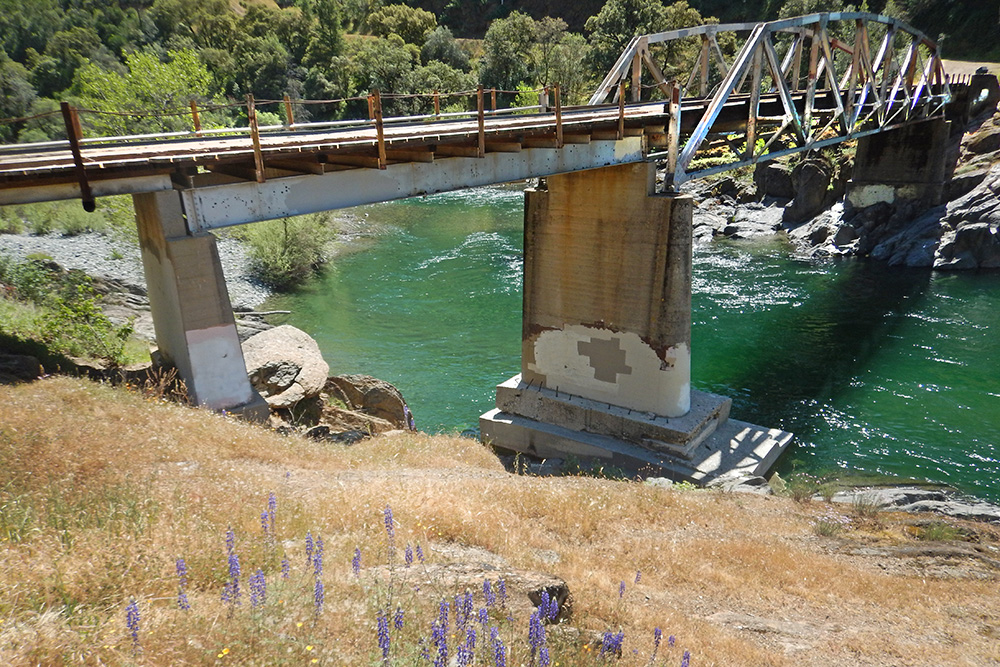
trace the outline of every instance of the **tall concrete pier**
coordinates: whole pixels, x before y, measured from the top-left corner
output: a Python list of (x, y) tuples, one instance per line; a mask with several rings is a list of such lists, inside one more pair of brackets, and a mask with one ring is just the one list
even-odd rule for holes
[(728, 420), (731, 400), (691, 389), (691, 223), (693, 204), (689, 196), (655, 193), (655, 164), (639, 163), (552, 176), (540, 188), (526, 192), (524, 290), (521, 374), (498, 386), (497, 408), (480, 417), (483, 438), (497, 446), (542, 457), (575, 456), (602, 460), (632, 472), (702, 482), (727, 471), (761, 475), (790, 442), (792, 435)]
[(214, 236), (209, 233), (189, 235), (180, 196), (174, 191), (133, 194), (143, 264), (158, 346), (165, 360), (175, 365), (181, 378), (187, 383), (189, 395), (194, 403), (213, 409), (239, 413), (253, 419), (265, 419), (269, 413), (266, 402), (253, 389), (248, 379), (241, 346)]

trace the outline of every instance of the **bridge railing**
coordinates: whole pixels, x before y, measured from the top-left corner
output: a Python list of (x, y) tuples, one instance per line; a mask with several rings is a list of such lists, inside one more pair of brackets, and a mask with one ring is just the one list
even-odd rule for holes
[[(675, 184), (703, 175), (834, 143), (941, 113), (951, 94), (935, 42), (897, 19), (864, 12), (833, 12), (755, 24), (716, 24), (634, 37), (589, 101), (598, 104), (627, 91), (636, 102), (646, 95), (662, 97), (682, 114), (676, 90), (687, 100), (697, 83), (697, 95), (708, 103), (692, 128), (679, 118), (673, 119), (676, 134), (685, 134), (686, 140), (668, 160)], [(669, 80), (656, 60), (657, 48), (665, 55), (680, 53), (679, 45), (700, 41), (697, 55), (680, 64), (670, 63), (674, 76)], [(705, 154), (716, 154), (709, 164), (704, 160)]]
[[(281, 100), (257, 100), (250, 96), (242, 103), (200, 105), (193, 99), (187, 108), (126, 111), (79, 108), (64, 103), (60, 109), (26, 117), (0, 119), (0, 125), (22, 125), (52, 117), (61, 117), (65, 122), (67, 139), (0, 145), (0, 152), (23, 152), (27, 150), (64, 150), (69, 148), (72, 136), (81, 147), (138, 142), (230, 136), (250, 136), (254, 133), (302, 132), (368, 127), (375, 125), (375, 100), (423, 100), (434, 111), (383, 117), (382, 122), (388, 124), (443, 121), (474, 118), (478, 115), (477, 96), (482, 96), (483, 116), (545, 112), (559, 105), (559, 86), (513, 91), (483, 88), (453, 92), (443, 91), (409, 94), (383, 93), (375, 89), (369, 95), (323, 100), (291, 99), (287, 95)], [(119, 117), (134, 122), (150, 119), (184, 118), (189, 129), (155, 132), (99, 132), (85, 120), (101, 116)], [(367, 104), (368, 112), (366, 117), (313, 121), (296, 120), (295, 108), (320, 105), (325, 107), (353, 103)], [(234, 113), (245, 120), (246, 124), (228, 124), (224, 126), (203, 126), (203, 116), (220, 111)], [(537, 104), (508, 107), (499, 107), (497, 101), (497, 95), (535, 95), (539, 100)], [(275, 106), (283, 122), (276, 124), (258, 124), (255, 129), (250, 119), (264, 107)], [(450, 111), (444, 104), (455, 99), (472, 98), (466, 110)]]

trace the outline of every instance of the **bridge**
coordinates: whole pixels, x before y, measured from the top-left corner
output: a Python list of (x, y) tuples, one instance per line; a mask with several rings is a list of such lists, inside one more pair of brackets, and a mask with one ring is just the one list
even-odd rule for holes
[[(212, 229), (488, 184), (542, 178), (526, 195), (522, 374), (498, 386), (497, 408), (481, 418), (482, 433), (501, 446), (542, 456), (596, 457), (632, 470), (703, 482), (730, 469), (762, 475), (790, 441), (791, 434), (728, 420), (730, 400), (690, 389), (691, 199), (675, 188), (693, 178), (850, 140), (882, 142), (867, 161), (875, 178), (902, 160), (918, 164), (899, 187), (940, 193), (940, 153), (947, 105), (971, 85), (948, 81), (934, 42), (899, 21), (865, 12), (822, 13), (761, 24), (707, 25), (634, 38), (585, 106), (563, 106), (558, 86), (540, 91), (538, 107), (498, 110), (495, 91), (469, 91), (470, 112), (441, 113), (438, 93), (433, 94), (434, 113), (400, 118), (382, 115), (383, 93), (368, 96), (369, 117), (354, 121), (296, 123), (293, 101), (284, 99), (285, 122), (267, 127), (257, 124), (258, 101), (247, 98), (245, 128), (203, 129), (192, 101), (190, 131), (117, 137), (84, 137), (81, 110), (62, 104), (67, 140), (0, 147), (0, 204), (79, 198), (88, 211), (102, 195), (132, 194), (158, 345), (186, 381), (193, 401), (211, 408), (261, 416), (267, 406), (249, 384)], [(665, 166), (665, 179), (657, 184), (656, 162)]]

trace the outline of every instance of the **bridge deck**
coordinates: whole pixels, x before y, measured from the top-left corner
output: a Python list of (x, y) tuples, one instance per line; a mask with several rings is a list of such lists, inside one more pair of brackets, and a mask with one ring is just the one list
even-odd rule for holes
[[(193, 137), (130, 142), (112, 139), (99, 143), (83, 143), (80, 151), (87, 178), (96, 181), (109, 178), (129, 178), (202, 168), (211, 170), (228, 165), (253, 165), (255, 150), (251, 136)], [(375, 158), (378, 150), (377, 132), (372, 124), (335, 129), (260, 133), (260, 149), (265, 165), (297, 171), (295, 161), (300, 159), (302, 171), (314, 172), (307, 162), (329, 169), (341, 168), (351, 161), (340, 158)], [(75, 160), (67, 142), (55, 147), (21, 147), (14, 145), (0, 148), (0, 190), (73, 182), (77, 177)], [(453, 147), (473, 145), (478, 141), (479, 123), (473, 119), (429, 122), (385, 122), (384, 144), (386, 151), (438, 152), (444, 155), (455, 155)], [(517, 150), (510, 142), (527, 142), (552, 136), (556, 130), (556, 119), (553, 113), (525, 115), (487, 115), (483, 121), (487, 150)], [(568, 143), (586, 141), (591, 135), (615, 131), (619, 122), (619, 108), (615, 106), (566, 109), (561, 115), (562, 130)], [(627, 105), (624, 111), (624, 123), (631, 134), (644, 127), (663, 126), (667, 119), (662, 102)], [(415, 154), (391, 153), (388, 162), (425, 161)], [(368, 161), (357, 159), (354, 166), (366, 166)], [(498, 142), (508, 142), (502, 146), (488, 146)]]

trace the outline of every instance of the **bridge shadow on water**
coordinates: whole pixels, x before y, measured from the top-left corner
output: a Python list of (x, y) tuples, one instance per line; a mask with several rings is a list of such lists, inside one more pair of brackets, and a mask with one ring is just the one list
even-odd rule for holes
[[(778, 427), (795, 433), (797, 444), (809, 446), (817, 435), (832, 428), (822, 413), (823, 407), (851, 388), (857, 377), (869, 367), (884, 343), (893, 337), (905, 314), (919, 307), (931, 281), (930, 271), (889, 268), (873, 261), (846, 260), (818, 270), (799, 267), (809, 277), (792, 300), (751, 314), (755, 322), (746, 328), (739, 327), (739, 318), (747, 315), (738, 313), (729, 315), (734, 331), (728, 334), (713, 330), (699, 336), (698, 327), (714, 327), (712, 322), (695, 322), (695, 355), (700, 336), (723, 348), (708, 353), (716, 359), (705, 369), (710, 377), (699, 388), (733, 397), (733, 417), (768, 427)], [(783, 461), (783, 469), (795, 455), (794, 450)], [(693, 379), (698, 382), (700, 369), (696, 366)]]

